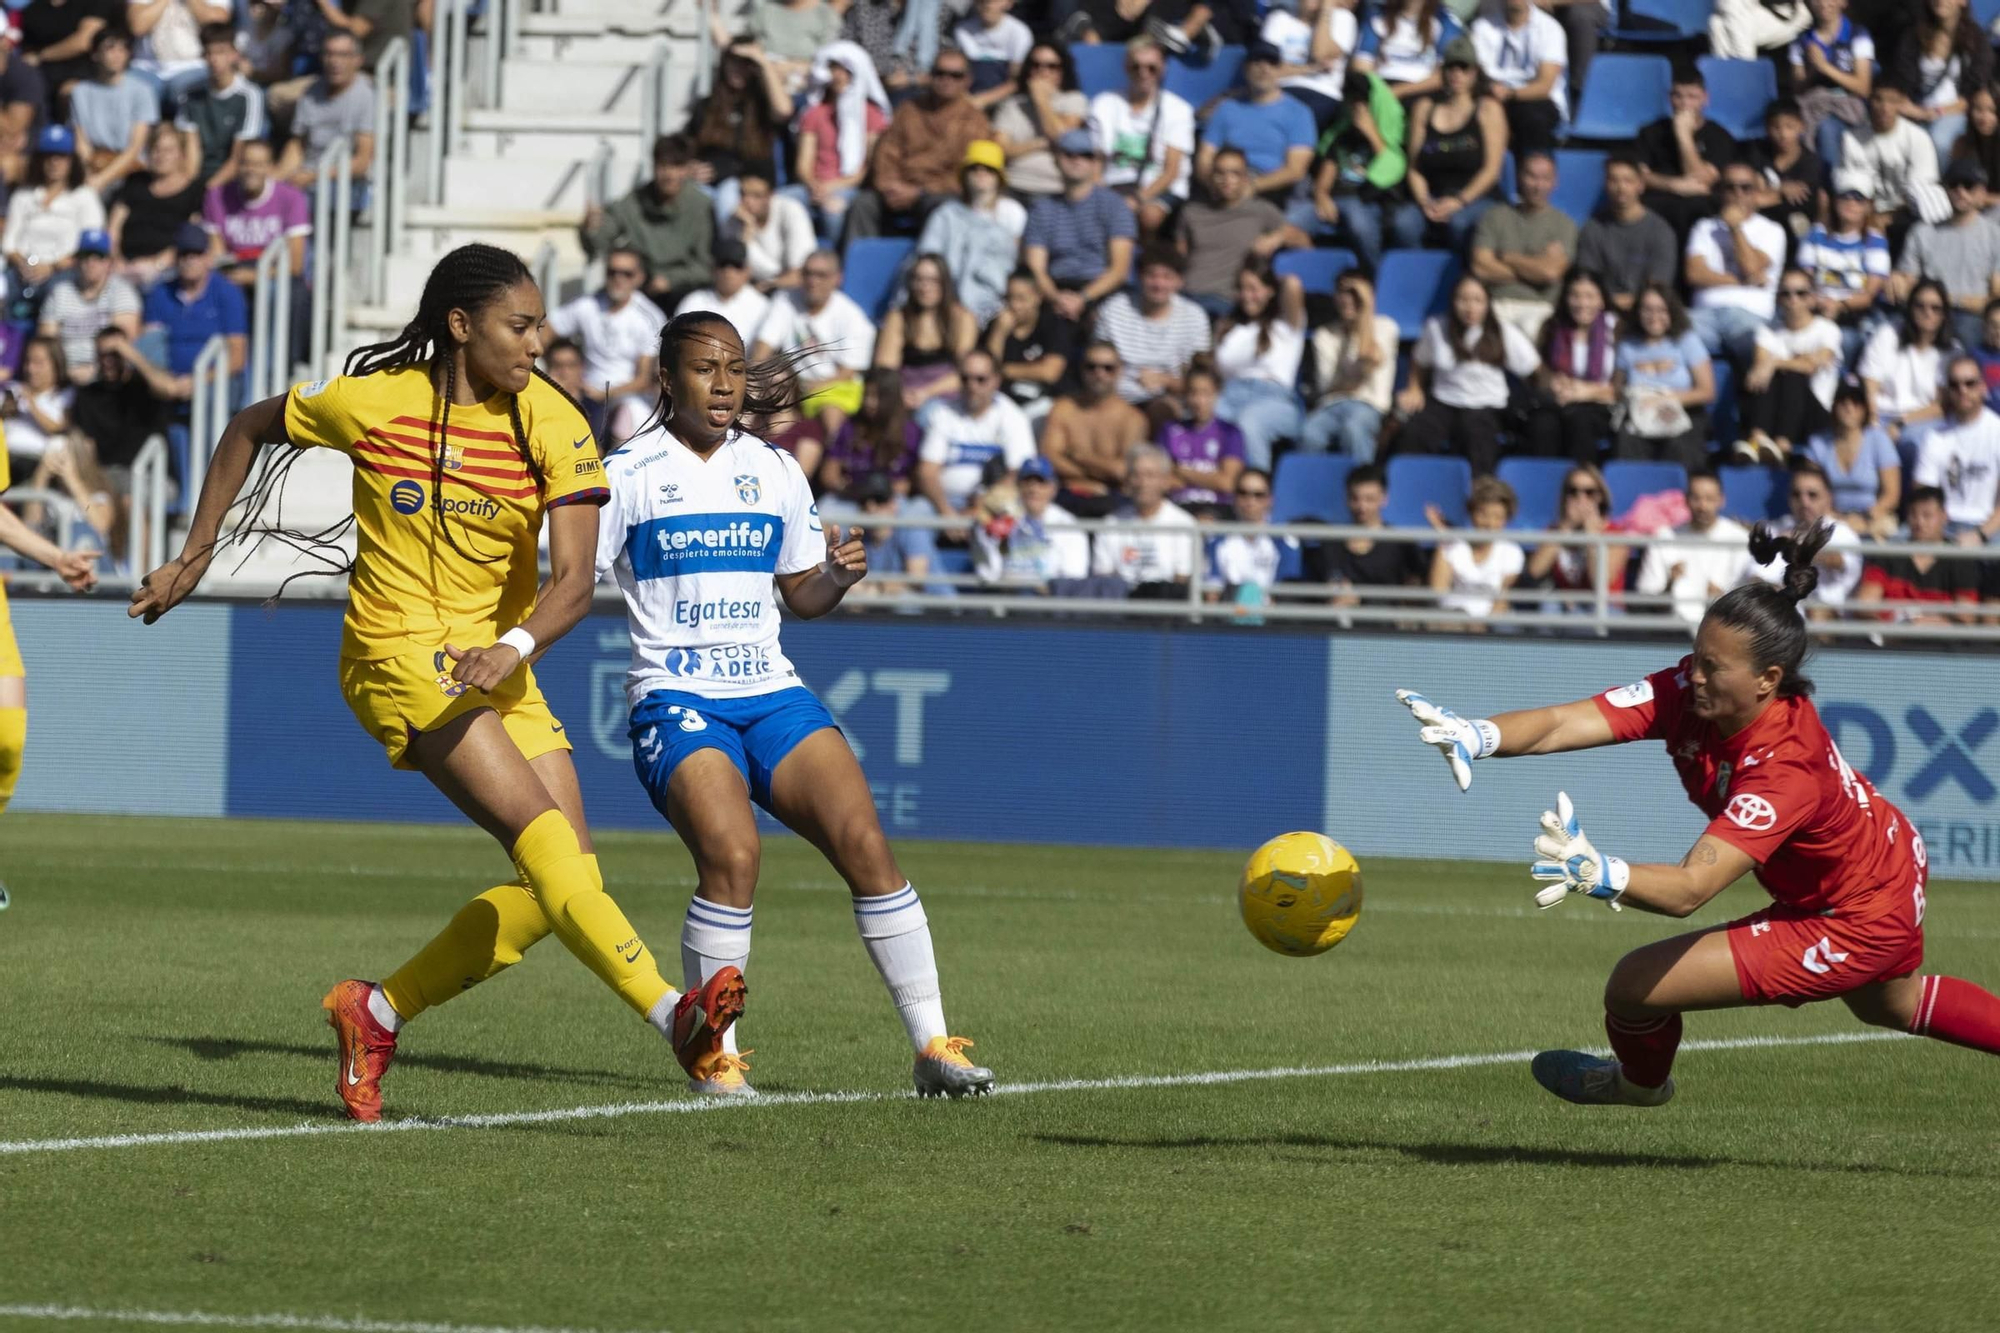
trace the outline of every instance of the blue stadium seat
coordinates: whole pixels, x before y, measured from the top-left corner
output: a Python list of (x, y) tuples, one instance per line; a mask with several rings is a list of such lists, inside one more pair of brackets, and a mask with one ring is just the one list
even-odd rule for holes
[(1464, 458), (1430, 455), (1401, 455), (1390, 459), (1386, 468), (1388, 497), (1384, 509), (1384, 522), (1393, 527), (1421, 527), (1426, 525), (1425, 505), (1436, 504), (1451, 525), (1462, 527), (1468, 524), (1467, 500), (1472, 480), (1470, 464)]
[(1672, 66), (1665, 56), (1602, 52), (1592, 60), (1570, 130), (1572, 139), (1620, 141), (1633, 139), (1642, 127), (1668, 114)]
[(1272, 483), (1273, 495), (1272, 522), (1289, 522), (1313, 519), (1333, 523), (1346, 523), (1352, 518), (1345, 497), (1346, 478), (1354, 462), (1345, 454), (1317, 454), (1294, 452), (1283, 456), (1278, 462)]
[(1996, 19), (2000, 19), (2000, 0), (1972, 0), (1970, 8), (1981, 30), (1990, 34)]
[(974, 573), (972, 553), (969, 548), (939, 546), (933, 554), (931, 568), (934, 573), (945, 575), (963, 575)]
[(915, 241), (905, 238), (858, 238), (849, 244), (844, 263), (843, 291), (873, 320), (879, 323), (887, 309), (896, 287), (900, 267), (914, 249)]
[(1507, 457), (1500, 461), (1495, 475), (1514, 489), (1518, 502), (1517, 517), (1508, 525), (1513, 530), (1540, 531), (1552, 526), (1561, 512), (1563, 481), (1573, 465), (1569, 460), (1557, 458)]
[(1331, 294), (1339, 275), (1357, 267), (1359, 261), (1355, 253), (1345, 249), (1289, 249), (1277, 253), (1273, 260), (1273, 269), (1278, 276), (1297, 276), (1307, 293)]
[(1612, 461), (1604, 465), (1603, 471), (1614, 502), (1614, 518), (1623, 517), (1641, 497), (1662, 492), (1682, 492), (1686, 486), (1686, 471), (1680, 464), (1670, 462)]
[(1457, 255), (1442, 250), (1391, 250), (1385, 253), (1376, 278), (1377, 313), (1390, 317), (1397, 325), (1400, 339), (1411, 342), (1420, 336), (1424, 318), (1444, 310), (1450, 299), (1450, 292), (1463, 270)]
[(1124, 65), (1125, 47), (1116, 43), (1074, 43), (1069, 49), (1075, 67), (1079, 90), (1088, 98), (1103, 92), (1123, 90), (1127, 85)]
[(1711, 362), (1716, 398), (1710, 410), (1710, 439), (1725, 455), (1731, 446), (1739, 437), (1736, 392), (1733, 366), (1726, 357), (1717, 356)]
[(1707, 84), (1709, 102), (1707, 117), (1740, 141), (1754, 141), (1764, 137), (1763, 119), (1766, 107), (1778, 95), (1775, 67), (1766, 60), (1737, 60), (1703, 55), (1695, 61)]
[(1789, 511), (1789, 474), (1781, 470), (1760, 466), (1731, 466), (1719, 469), (1718, 475), (1724, 490), (1726, 515), (1746, 524), (1762, 519), (1784, 517)]
[[(1198, 113), (1206, 102), (1227, 93), (1236, 87), (1245, 52), (1242, 46), (1223, 46), (1218, 49), (1212, 59), (1195, 64), (1184, 57), (1170, 57), (1164, 77), (1164, 87), (1187, 101)], [(1124, 86), (1122, 67), (1120, 87)]]
[(1688, 42), (1705, 36), (1713, 8), (1713, 0), (1624, 0), (1625, 19), (1607, 34), (1617, 41), (1636, 44)]

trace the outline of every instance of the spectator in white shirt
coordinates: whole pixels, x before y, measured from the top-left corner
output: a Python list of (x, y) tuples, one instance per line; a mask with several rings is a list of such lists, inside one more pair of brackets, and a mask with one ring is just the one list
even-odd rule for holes
[(1772, 326), (1757, 331), (1753, 364), (1744, 379), (1740, 405), (1746, 436), (1735, 445), (1740, 461), (1780, 463), (1828, 424), (1841, 361), (1842, 333), (1833, 322), (1813, 312), (1814, 289), (1811, 277), (1799, 268), (1784, 269), (1778, 289), (1779, 318)]
[(1018, 92), (1022, 65), (1035, 43), (1034, 34), (1026, 24), (1011, 14), (1012, 0), (976, 0), (969, 13), (959, 20), (952, 33), (953, 42), (970, 63), (972, 89), (969, 101), (986, 111)]
[(1281, 85), (1286, 93), (1305, 104), (1313, 112), (1318, 129), (1323, 133), (1338, 114), (1349, 57), (1355, 50), (1360, 32), (1355, 11), (1340, 0), (1299, 0), (1296, 14), (1274, 4), (1265, 15), (1259, 34), (1261, 40), (1279, 48)]
[(1101, 184), (1124, 196), (1137, 215), (1142, 232), (1149, 235), (1157, 231), (1174, 207), (1188, 197), (1196, 134), (1194, 111), (1185, 100), (1163, 88), (1166, 51), (1150, 38), (1138, 38), (1128, 44), (1126, 59), (1128, 89), (1097, 94), (1090, 103), (1088, 128), (1105, 163)]
[(1690, 475), (1685, 494), (1690, 516), (1688, 523), (1654, 534), (1679, 538), (1675, 543), (1649, 546), (1642, 561), (1635, 591), (1645, 595), (1669, 594), (1674, 600), (1672, 612), (1691, 626), (1699, 624), (1709, 603), (1733, 586), (1743, 565), (1748, 532), (1740, 523), (1723, 516), (1724, 491), (1715, 473), (1701, 470)]
[(1121, 578), (1135, 598), (1174, 598), (1187, 596), (1186, 584), (1193, 576), (1200, 538), (1195, 518), (1166, 498), (1172, 483), (1172, 464), (1165, 451), (1150, 443), (1134, 444), (1127, 457), (1126, 503), (1111, 515), (1110, 522), (1117, 525), (1099, 533), (1094, 544), (1093, 573)]
[[(1268, 600), (1271, 588), (1276, 584), (1286, 553), (1296, 553), (1300, 545), (1295, 537), (1276, 538), (1268, 534), (1231, 533), (1215, 541), (1209, 553), (1211, 575), (1217, 587), (1207, 591), (1207, 600), (1214, 602), (1228, 598), (1242, 604), (1257, 604)], [(1270, 523), (1272, 508), (1272, 481), (1269, 472), (1252, 466), (1239, 473), (1233, 491), (1233, 521), (1245, 523)]]
[(1367, 277), (1351, 270), (1337, 279), (1334, 296), (1334, 319), (1317, 327), (1312, 338), (1319, 398), (1302, 431), (1301, 448), (1320, 453), (1337, 446), (1359, 465), (1374, 461), (1382, 423), (1391, 409), (1398, 344), (1397, 326), (1390, 317), (1376, 313), (1374, 287)]
[(810, 255), (802, 266), (800, 288), (779, 292), (758, 330), (752, 360), (762, 360), (778, 353), (799, 353), (794, 369), (800, 380), (803, 414), (817, 419), (828, 440), (860, 406), (863, 392), (862, 376), (872, 365), (877, 330), (858, 305), (841, 290), (842, 264), (835, 252), (823, 248)]
[(636, 250), (620, 247), (608, 254), (604, 290), (577, 298), (549, 313), (549, 328), (556, 336), (572, 339), (582, 347), (585, 359), (584, 401), (604, 404), (606, 448), (626, 440), (652, 408), (657, 394), (657, 354), (660, 335), (667, 318), (640, 290), (646, 278), (644, 259)]
[(1942, 411), (1940, 390), (1948, 352), (1956, 345), (1948, 323), (1949, 301), (1942, 284), (1928, 279), (1919, 281), (1908, 296), (1902, 321), (1882, 324), (1866, 343), (1856, 370), (1868, 391), (1874, 416), (1891, 439), (1914, 441), (1937, 421)]
[(1935, 145), (1924, 129), (1904, 117), (1906, 91), (1884, 78), (1877, 78), (1868, 98), (1868, 115), (1865, 125), (1850, 128), (1845, 136), (1839, 168), (1861, 180), (1874, 202), (1875, 225), (1887, 231), (1893, 215), (1904, 212), (1911, 221), (1918, 217), (1913, 195), (1923, 188), (1939, 185), (1939, 163)]
[(1471, 36), (1481, 69), (1491, 83), (1491, 94), (1503, 104), (1510, 129), (1509, 144), (1515, 153), (1555, 149), (1560, 128), (1568, 121), (1567, 71), (1569, 62), (1567, 36), (1560, 21), (1528, 0), (1504, 0), (1498, 16), (1483, 16), (1472, 21)]
[(1719, 187), (1723, 204), (1718, 215), (1697, 222), (1688, 237), (1685, 280), (1693, 291), (1692, 326), (1711, 356), (1727, 355), (1740, 371), (1750, 364), (1758, 334), (1774, 317), (1779, 276), (1785, 263), (1787, 239), (1783, 226), (1755, 211), (1752, 199), (1761, 186), (1756, 169), (1746, 163), (1732, 163), (1723, 170)]
[[(1459, 539), (1439, 545), (1433, 557), (1430, 584), (1442, 608), (1461, 612), (1475, 623), (1469, 626), (1460, 623), (1452, 626), (1484, 633), (1486, 617), (1507, 611), (1507, 594), (1526, 567), (1526, 555), (1521, 545), (1506, 539), (1470, 541)], [(1493, 476), (1476, 479), (1467, 502), (1470, 527), (1495, 534), (1505, 529), (1518, 510), (1518, 501), (1513, 487)], [(1447, 526), (1434, 505), (1425, 507), (1432, 526)]]
[(1116, 346), (1124, 366), (1117, 392), (1129, 402), (1147, 408), (1157, 425), (1184, 414), (1180, 399), (1186, 370), (1194, 356), (1211, 350), (1212, 340), (1209, 318), (1197, 304), (1180, 293), (1184, 263), (1176, 251), (1157, 245), (1140, 257), (1138, 298), (1128, 291), (1115, 292), (1099, 306), (1094, 337)]
[(1502, 323), (1494, 313), (1484, 283), (1467, 274), (1455, 285), (1448, 314), (1428, 318), (1412, 357), (1410, 383), (1396, 398), (1396, 406), (1409, 418), (1395, 441), (1399, 453), (1456, 455), (1468, 459), (1475, 476), (1491, 475), (1498, 462), (1500, 417), (1508, 402), (1507, 372), (1525, 378), (1539, 370), (1540, 358), (1526, 336), (1512, 325)]
[(801, 266), (818, 243), (807, 207), (793, 196), (775, 194), (770, 176), (761, 168), (751, 168), (739, 175), (739, 196), (736, 209), (722, 225), (720, 237), (741, 242), (747, 253), (752, 282), (763, 292), (798, 286)]
[(1033, 430), (1014, 400), (1000, 393), (998, 366), (988, 351), (977, 348), (959, 359), (960, 392), (935, 402), (919, 453), (914, 489), (943, 517), (972, 514), (980, 492), (988, 483), (987, 470), (997, 459), (1000, 475), (1012, 473), (1036, 453)]
[[(1863, 574), (1860, 538), (1850, 526), (1837, 519), (1830, 479), (1822, 467), (1803, 457), (1791, 461), (1790, 511), (1794, 526), (1802, 527), (1826, 518), (1832, 520), (1832, 537), (1814, 561), (1820, 574), (1817, 588), (1800, 611), (1815, 619), (1827, 619), (1851, 597)], [(1782, 553), (1763, 565), (1746, 555), (1741, 583), (1754, 579), (1782, 587), (1787, 565)]]
[(604, 431), (603, 403), (589, 401), (583, 392), (586, 379), (585, 363), (581, 347), (571, 339), (557, 337), (547, 343), (542, 354), (543, 367), (550, 379), (565, 391), (580, 406), (594, 436), (598, 438), (600, 450), (607, 448), (602, 442)]
[(1945, 493), (1948, 538), (1968, 546), (1992, 542), (2000, 529), (2000, 417), (1985, 406), (1986, 384), (1978, 360), (1963, 353), (1950, 361), (1945, 380), (1946, 409), (1943, 422), (1923, 437), (1912, 477), (1916, 485), (1938, 487)]
[(697, 311), (712, 311), (724, 315), (736, 329), (744, 344), (752, 346), (773, 301), (753, 284), (747, 249), (741, 241), (724, 239), (714, 244), (711, 286), (691, 293), (681, 301), (675, 311), (676, 315)]
[(991, 519), (973, 529), (974, 569), (983, 584), (993, 585), (1013, 580), (1032, 580), (1032, 587), (1008, 586), (1007, 593), (1060, 591), (1059, 581), (1081, 580), (1089, 576), (1090, 540), (1079, 528), (1076, 518), (1053, 503), (1057, 491), (1054, 468), (1047, 459), (1034, 455), (1019, 465), (1015, 477), (1019, 512)]

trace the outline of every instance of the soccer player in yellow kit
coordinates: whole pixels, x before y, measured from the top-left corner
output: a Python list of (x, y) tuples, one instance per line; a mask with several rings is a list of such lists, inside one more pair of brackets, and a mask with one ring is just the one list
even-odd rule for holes
[[(4, 589), (0, 585), (0, 813), (4, 813), (13, 796), (22, 764), (27, 728), (25, 667), (21, 658)], [(13, 511), (0, 505), (0, 544), (57, 572), (74, 591), (89, 591), (95, 584), (96, 551), (65, 551), (29, 528)], [(4, 434), (0, 434), (0, 493), (11, 487), (11, 473), (4, 441)], [(0, 911), (11, 901), (5, 885), (0, 883)]]
[[(427, 281), (416, 316), (396, 340), (357, 349), (341, 378), (302, 385), (240, 411), (221, 434), (181, 556), (143, 578), (128, 612), (151, 623), (191, 593), (212, 560), (224, 519), (263, 444), (334, 448), (352, 458), (357, 543), (339, 665), (341, 693), (396, 767), (418, 770), (511, 853), (520, 880), (481, 893), (415, 956), (381, 982), (341, 981), (323, 1001), (340, 1046), (336, 1088), (353, 1119), (380, 1119), (380, 1084), (402, 1023), (499, 972), (549, 932), (668, 1038), (689, 1077), (698, 1078), (719, 1058), (723, 1033), (743, 1010), (742, 974), (718, 975), (687, 995), (673, 990), (604, 885), (590, 846), (568, 738), (538, 688), (528, 661), (582, 618), (593, 592), (598, 507), (607, 495), (593, 437), (577, 405), (534, 368), (543, 346), (544, 300), (520, 258), (500, 248), (473, 243), (445, 255)], [(545, 511), (550, 525), (551, 579), (537, 592), (537, 539)]]

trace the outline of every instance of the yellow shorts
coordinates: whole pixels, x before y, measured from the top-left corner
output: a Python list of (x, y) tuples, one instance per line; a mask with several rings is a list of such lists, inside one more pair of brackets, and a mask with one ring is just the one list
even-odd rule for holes
[(368, 660), (344, 657), (339, 661), (342, 695), (365, 729), (382, 743), (394, 768), (415, 768), (405, 760), (408, 745), (416, 735), (435, 730), (468, 713), (484, 708), (494, 709), (522, 754), (530, 761), (552, 751), (572, 749), (563, 725), (555, 718), (529, 667), (523, 666), (491, 693), (470, 689), (451, 679), (452, 661), (441, 652), (413, 652), (388, 659)]
[(0, 677), (25, 677), (25, 669), (12, 623), (4, 588), (0, 586)]
[(841, 381), (821, 390), (805, 400), (800, 409), (806, 417), (816, 417), (828, 408), (837, 409), (847, 416), (853, 416), (860, 411), (864, 395), (864, 385), (859, 379)]

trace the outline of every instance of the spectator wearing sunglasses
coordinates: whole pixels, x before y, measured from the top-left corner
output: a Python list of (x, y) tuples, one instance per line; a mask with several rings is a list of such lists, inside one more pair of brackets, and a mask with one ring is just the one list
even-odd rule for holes
[(964, 54), (949, 49), (940, 53), (932, 67), (930, 90), (901, 104), (874, 149), (870, 185), (856, 193), (847, 211), (845, 239), (889, 235), (916, 235), (933, 208), (959, 194), (959, 174), (971, 143), (994, 137), (988, 117), (969, 97), (971, 67)]
[(629, 436), (652, 409), (657, 391), (657, 347), (667, 316), (640, 291), (646, 279), (645, 261), (637, 250), (620, 246), (607, 255), (605, 288), (562, 305), (549, 314), (549, 328), (556, 337), (574, 340), (582, 349), (585, 362), (584, 401), (604, 406), (606, 430), (602, 444), (608, 449)]
[(1986, 170), (1976, 161), (1963, 158), (1953, 161), (1943, 177), (1952, 211), (1949, 220), (1938, 224), (1920, 222), (1909, 231), (1891, 286), (1892, 296), (1905, 295), (1920, 277), (1941, 283), (1949, 299), (1951, 319), (1957, 339), (1964, 347), (1976, 346), (1981, 339), (1983, 311), (1988, 301), (2000, 296), (2000, 226), (1983, 215), (1988, 201)]
[(1740, 405), (1746, 436), (1734, 446), (1739, 461), (1781, 463), (1800, 445), (1827, 426), (1839, 375), (1843, 335), (1836, 324), (1813, 311), (1814, 289), (1811, 278), (1799, 268), (1785, 269), (1779, 285), (1778, 320), (1756, 334), (1753, 364), (1744, 379)]
[(1089, 128), (1105, 161), (1104, 185), (1124, 197), (1146, 235), (1157, 231), (1177, 203), (1187, 199), (1195, 148), (1195, 115), (1188, 102), (1163, 88), (1166, 52), (1151, 38), (1137, 38), (1128, 45), (1126, 61), (1127, 90), (1100, 93), (1090, 103)]
[(1785, 264), (1787, 240), (1784, 228), (1756, 211), (1754, 203), (1761, 184), (1754, 166), (1734, 161), (1722, 171), (1720, 188), (1722, 204), (1718, 215), (1695, 222), (1686, 247), (1686, 281), (1693, 292), (1692, 327), (1711, 356), (1727, 355), (1740, 371), (1751, 363), (1757, 335), (1774, 318), (1779, 278)]
[[(1209, 591), (1207, 600), (1255, 603), (1268, 600), (1269, 590), (1278, 582), (1287, 554), (1296, 554), (1299, 545), (1295, 538), (1258, 534), (1233, 533), (1214, 540), (1209, 552), (1209, 575), (1219, 587)], [(1233, 492), (1233, 520), (1245, 523), (1269, 523), (1272, 509), (1272, 486), (1270, 473), (1258, 468), (1247, 468), (1237, 477)]]
[[(1800, 609), (1812, 619), (1831, 619), (1836, 609), (1845, 605), (1860, 582), (1863, 566), (1858, 535), (1846, 523), (1834, 522), (1830, 540), (1813, 561), (1820, 576), (1817, 587)], [(1835, 515), (1831, 482), (1824, 470), (1808, 459), (1795, 457), (1790, 463), (1791, 479), (1789, 494), (1790, 515), (1795, 525), (1804, 526)], [(1754, 579), (1776, 586), (1783, 586), (1788, 563), (1782, 554), (1762, 566), (1746, 557), (1743, 581)]]
[[(1549, 529), (1552, 533), (1593, 535), (1623, 529), (1611, 518), (1613, 507), (1611, 492), (1602, 472), (1592, 463), (1575, 464), (1564, 478), (1557, 520)], [(1595, 547), (1545, 541), (1527, 559), (1525, 579), (1532, 584), (1545, 580), (1558, 594), (1593, 592), (1598, 558)], [(1628, 555), (1627, 547), (1615, 546), (1607, 549), (1604, 559), (1607, 588), (1613, 592), (1623, 592)], [(1566, 598), (1562, 610), (1574, 604)]]
[(1116, 491), (1124, 483), (1126, 459), (1132, 447), (1146, 440), (1148, 424), (1145, 414), (1117, 393), (1124, 363), (1115, 345), (1107, 341), (1093, 341), (1083, 348), (1078, 389), (1057, 399), (1049, 413), (1042, 439), (1043, 451), (1055, 468), (1062, 490), (1059, 502), (1079, 517), (1100, 517), (1110, 512), (1117, 502)]
[(1923, 437), (1913, 474), (1915, 485), (1939, 487), (1945, 494), (1948, 539), (1967, 545), (1992, 544), (2000, 528), (2000, 417), (1985, 405), (1986, 384), (1977, 359), (1962, 353), (1949, 362), (1945, 383), (1945, 410), (1942, 422)]

